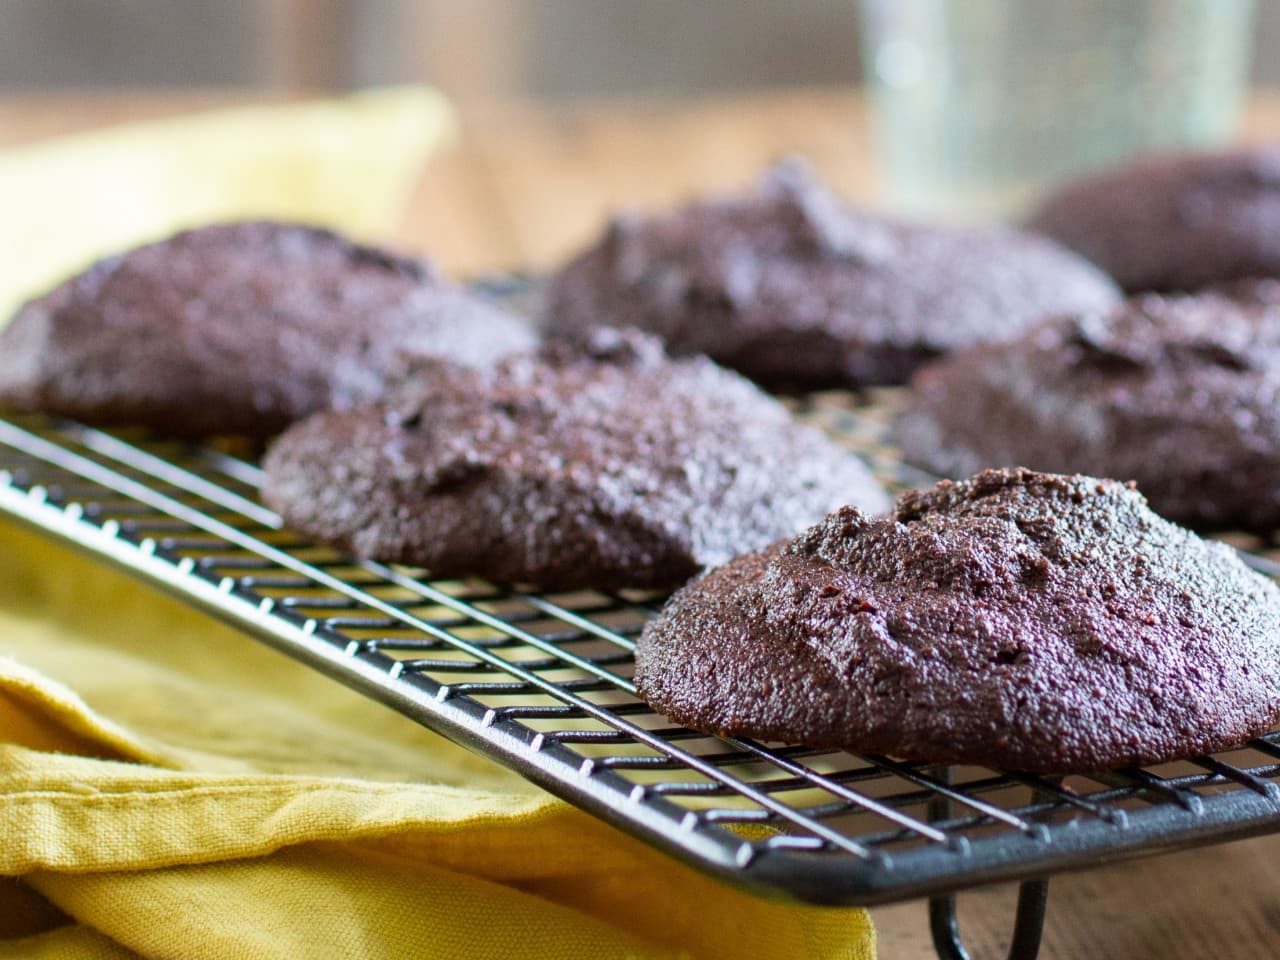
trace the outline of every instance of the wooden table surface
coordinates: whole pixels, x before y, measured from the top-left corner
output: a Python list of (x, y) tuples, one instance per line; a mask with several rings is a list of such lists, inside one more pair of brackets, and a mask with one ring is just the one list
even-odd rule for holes
[[(838, 190), (853, 199), (875, 201), (876, 191), (865, 108), (855, 93), (810, 91), (697, 101), (658, 101), (552, 107), (509, 103), (462, 104), (460, 110), (463, 132), (459, 145), (432, 161), (396, 242), (435, 255), (445, 268), (461, 275), (552, 265), (595, 235), (609, 210), (624, 206), (655, 209), (704, 190), (730, 190), (749, 181), (769, 161), (788, 152), (804, 154)], [(1174, 957), (1242, 960), (1280, 955), (1280, 835), (1099, 868), (1053, 880), (1042, 957), (1046, 960), (1167, 960)], [(0, 146), (136, 119), (167, 115), (246, 99), (202, 94), (181, 96), (52, 96), (0, 99)], [(1002, 887), (961, 895), (961, 927), (975, 960), (1004, 956), (1011, 926), (1014, 889)], [(923, 903), (907, 903), (874, 910), (884, 960), (925, 960), (932, 957)], [(1244, 140), (1280, 139), (1280, 96), (1257, 97), (1243, 123)]]

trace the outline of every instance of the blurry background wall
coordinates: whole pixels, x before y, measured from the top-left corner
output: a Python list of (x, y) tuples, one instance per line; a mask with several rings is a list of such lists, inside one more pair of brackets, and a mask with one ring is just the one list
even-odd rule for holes
[[(775, 86), (851, 83), (859, 78), (855, 0), (0, 0), (0, 88), (235, 86), (295, 90), (426, 80), (459, 97), (517, 95), (560, 99), (616, 93), (692, 93)], [(1280, 41), (1280, 2), (1260, 2), (1256, 42), (1261, 48)], [(1255, 57), (1255, 82), (1280, 86), (1280, 58)]]

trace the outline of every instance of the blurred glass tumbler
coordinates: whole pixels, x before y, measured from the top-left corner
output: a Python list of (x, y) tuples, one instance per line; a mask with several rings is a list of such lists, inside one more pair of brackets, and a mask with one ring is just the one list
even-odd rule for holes
[(1132, 154), (1160, 148), (1204, 147), (1222, 143), (1234, 133), (1250, 64), (1254, 2), (1245, 0), (861, 0), (863, 53), (871, 96), (881, 180), (889, 206), (905, 212), (961, 220), (1019, 216), (1053, 182), (1117, 162)]

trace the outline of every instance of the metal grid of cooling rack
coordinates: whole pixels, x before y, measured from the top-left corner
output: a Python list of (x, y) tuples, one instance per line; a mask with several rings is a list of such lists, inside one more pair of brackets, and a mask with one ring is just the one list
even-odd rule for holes
[[(589, 592), (535, 594), (478, 582), (425, 580), (412, 571), (348, 559), (295, 537), (256, 500), (257, 468), (230, 449), (159, 441), (37, 417), (0, 420), (0, 511), (126, 569), (524, 775), (552, 792), (704, 870), (757, 892), (828, 904), (866, 904), (935, 895), (935, 936), (955, 938), (946, 893), (997, 880), (1025, 880), (1111, 860), (1280, 830), (1280, 732), (1230, 752), (1174, 765), (1060, 779), (975, 768), (948, 769), (867, 756), (717, 738), (672, 726), (633, 695), (633, 640), (662, 597)], [(824, 394), (797, 405), (801, 415), (868, 457), (884, 480), (897, 487), (927, 479), (898, 465), (883, 440), (884, 405), (858, 407), (848, 395)], [(1028, 927), (1043, 908), (1043, 889), (1027, 885)], [(1278, 568), (1260, 552), (1251, 561), (1269, 574)]]

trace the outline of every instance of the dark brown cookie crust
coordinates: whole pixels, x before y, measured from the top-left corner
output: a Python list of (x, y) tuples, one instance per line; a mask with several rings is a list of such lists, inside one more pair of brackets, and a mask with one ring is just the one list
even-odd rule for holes
[(1154, 155), (1117, 169), (1069, 183), (1050, 196), (1027, 225), (1072, 249), (1107, 271), (1126, 291), (1187, 291), (1248, 276), (1280, 273), (1280, 149), (1268, 147), (1222, 153)]
[(813, 388), (903, 382), (923, 360), (974, 344), (1011, 337), (1045, 314), (1107, 306), (1119, 297), (1111, 282), (1089, 264), (1044, 239), (1005, 230), (962, 230), (904, 224), (847, 208), (797, 166), (783, 166), (770, 173), (752, 195), (740, 199), (694, 203), (664, 218), (614, 220), (602, 241), (565, 266), (548, 284), (544, 323), (551, 332), (575, 331), (601, 323), (643, 328), (661, 335), (675, 352), (704, 353), (772, 389)]
[(365, 398), (380, 392), (383, 370), (401, 350), (412, 350), (462, 363), (485, 363), (536, 342), (525, 323), (435, 277), (426, 262), (351, 243), (329, 231), (288, 224), (244, 222), (200, 228), (102, 261), (22, 308), (0, 336), (0, 407), (53, 412), (94, 423), (147, 425), (169, 435), (192, 436), (226, 433), (266, 436), (315, 411)]
[(424, 566), (437, 578), (476, 576), (504, 582), (532, 583), (548, 589), (673, 586), (707, 566), (801, 529), (846, 500), (874, 511), (888, 508), (888, 499), (860, 462), (818, 433), (795, 423), (785, 409), (747, 381), (701, 358), (669, 361), (655, 339), (632, 332), (601, 329), (581, 342), (549, 344), (539, 354), (509, 358), (490, 371), (435, 369), (408, 379), (386, 405), (316, 416), (285, 432), (266, 457), (263, 498), (299, 531), (363, 556)]
[(1012, 342), (984, 346), (940, 361), (918, 373), (894, 423), (895, 440), (907, 460), (944, 476), (963, 477), (985, 467), (1021, 465), (1056, 472), (1080, 472), (1134, 481), (1161, 515), (1201, 530), (1240, 529), (1268, 531), (1280, 525), (1280, 307), (1235, 301), (1214, 293), (1183, 297), (1137, 296), (1111, 312), (1056, 319)]
[(642, 634), (637, 651), (638, 685), (645, 700), (677, 722), (712, 732), (943, 763), (971, 763), (1041, 772), (1080, 772), (1171, 760), (1230, 747), (1267, 730), (1280, 718), (1280, 592), (1223, 545), (1206, 541), (1152, 514), (1139, 493), (1116, 482), (1018, 471), (987, 471), (962, 484), (946, 483), (901, 497), (894, 517), (871, 521), (853, 509), (841, 510), (796, 539), (738, 559), (683, 588)]

